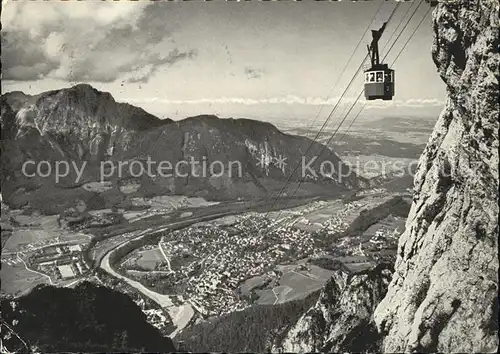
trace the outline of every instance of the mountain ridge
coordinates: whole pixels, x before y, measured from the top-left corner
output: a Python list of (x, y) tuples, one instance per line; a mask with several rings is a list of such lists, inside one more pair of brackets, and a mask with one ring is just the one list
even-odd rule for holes
[[(2, 138), (2, 187), (4, 200), (16, 207), (25, 206), (37, 208), (45, 195), (37, 191), (41, 188), (74, 188), (80, 184), (75, 183), (76, 172), (72, 171), (56, 186), (45, 178), (28, 178), (20, 173), (24, 162), (47, 160), (53, 165), (61, 161), (80, 165), (89, 162), (78, 183), (100, 182), (100, 165), (105, 161), (113, 164), (139, 162), (144, 170), (147, 158), (157, 163), (166, 161), (175, 166), (182, 161), (196, 161), (198, 166), (182, 166), (176, 175), (163, 178), (141, 175), (142, 191), (133, 196), (172, 194), (181, 194), (220, 199), (253, 198), (265, 198), (271, 193), (280, 190), (287, 181), (291, 182), (288, 189), (283, 191), (282, 196), (292, 195), (301, 182), (297, 196), (317, 196), (328, 190), (332, 193), (359, 188), (363, 182), (332, 150), (308, 138), (284, 133), (271, 123), (242, 118), (223, 119), (213, 115), (192, 116), (179, 121), (163, 120), (135, 106), (116, 102), (110, 93), (98, 91), (88, 84), (81, 84), (68, 88), (50, 91), (36, 95), (25, 95), (19, 92), (2, 95), (2, 125), (12, 125), (11, 131)], [(128, 169), (123, 176), (111, 176), (109, 180), (115, 185), (132, 178)], [(122, 193), (111, 198), (119, 202), (131, 198)], [(92, 195), (74, 192), (78, 198), (86, 200)], [(308, 175), (295, 167), (302, 162)], [(57, 210), (64, 207), (62, 201), (57, 201)], [(209, 173), (200, 176), (200, 172), (210, 169)], [(32, 165), (29, 173), (35, 173)], [(217, 170), (217, 165), (224, 165)], [(326, 169), (321, 169), (327, 163)]]

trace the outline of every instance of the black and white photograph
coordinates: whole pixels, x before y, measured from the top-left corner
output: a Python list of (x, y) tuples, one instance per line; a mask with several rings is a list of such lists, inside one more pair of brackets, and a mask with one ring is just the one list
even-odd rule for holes
[(494, 353), (498, 351), (499, 121), (499, 0), (135, 0), (1, 0), (0, 182), (1, 228), (0, 353)]

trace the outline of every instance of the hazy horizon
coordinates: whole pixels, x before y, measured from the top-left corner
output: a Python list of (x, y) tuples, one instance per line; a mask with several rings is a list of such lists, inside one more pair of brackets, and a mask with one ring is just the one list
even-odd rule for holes
[[(200, 115), (215, 115), (221, 119), (238, 118), (258, 120), (269, 122), (281, 127), (291, 128), (287, 124), (293, 124), (301, 128), (305, 127), (319, 130), (333, 107), (337, 103), (338, 97), (330, 99), (333, 104), (321, 104), (309, 105), (296, 102), (291, 104), (296, 109), (294, 114), (280, 112), (281, 108), (278, 103), (232, 105), (235, 107), (233, 113), (221, 110), (217, 112), (216, 105), (210, 104), (190, 104), (190, 110), (179, 111), (173, 116), (161, 110), (155, 110), (154, 103), (148, 106), (138, 103), (133, 100), (117, 99), (112, 92), (109, 92), (117, 102), (127, 103), (139, 107), (161, 119), (170, 119), (177, 121)], [(355, 124), (367, 120), (371, 121), (386, 118), (411, 118), (436, 120), (444, 107), (444, 103), (429, 100), (426, 105), (419, 102), (403, 102), (395, 100), (391, 102), (384, 101), (370, 102), (361, 111), (362, 102), (358, 102), (352, 110), (346, 120), (348, 124), (359, 111), (360, 113)], [(334, 129), (336, 125), (345, 115), (351, 107), (353, 100), (342, 99), (325, 130)], [(10, 90), (1, 94), (3, 95), (18, 91), (31, 95), (37, 95), (47, 91), (37, 92), (33, 90), (29, 93), (19, 90)], [(76, 85), (67, 85), (54, 90), (69, 88)], [(256, 111), (265, 111), (266, 113), (262, 115), (257, 114)], [(367, 108), (371, 102), (372, 108)], [(226, 109), (229, 104), (225, 103)]]

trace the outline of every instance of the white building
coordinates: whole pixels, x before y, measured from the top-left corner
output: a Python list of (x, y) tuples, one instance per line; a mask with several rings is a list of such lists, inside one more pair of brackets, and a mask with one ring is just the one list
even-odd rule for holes
[(74, 245), (70, 245), (69, 248), (70, 252), (81, 252), (82, 250), (81, 246), (78, 244)]
[(71, 266), (72, 265), (66, 264), (68, 265), (62, 265), (58, 266), (59, 271), (63, 279), (64, 278), (70, 278), (75, 276), (75, 275)]

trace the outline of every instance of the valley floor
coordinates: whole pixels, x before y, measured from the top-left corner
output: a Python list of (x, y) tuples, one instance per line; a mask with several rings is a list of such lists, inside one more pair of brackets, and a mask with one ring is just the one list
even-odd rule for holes
[[(84, 280), (100, 283), (129, 293), (141, 307), (149, 320), (166, 334), (174, 337), (184, 328), (194, 323), (256, 305), (273, 305), (302, 299), (322, 288), (334, 269), (335, 262), (339, 261), (354, 272), (365, 269), (394, 254), (397, 237), (404, 227), (404, 218), (386, 213), (355, 234), (346, 234), (346, 230), (358, 220), (363, 210), (369, 211), (398, 195), (381, 189), (359, 192), (356, 198), (328, 200), (286, 200), (269, 211), (263, 203), (255, 202), (220, 203), (207, 206), (189, 205), (155, 200), (155, 207), (141, 211), (109, 210), (93, 211), (90, 220), (76, 229), (60, 225), (57, 216), (23, 215), (19, 210), (3, 213), (3, 222), (10, 222), (11, 234), (3, 241), (2, 266), (2, 294), (21, 296), (40, 283), (71, 287)], [(122, 222), (113, 223), (102, 222), (115, 218), (117, 213), (123, 215)]]

